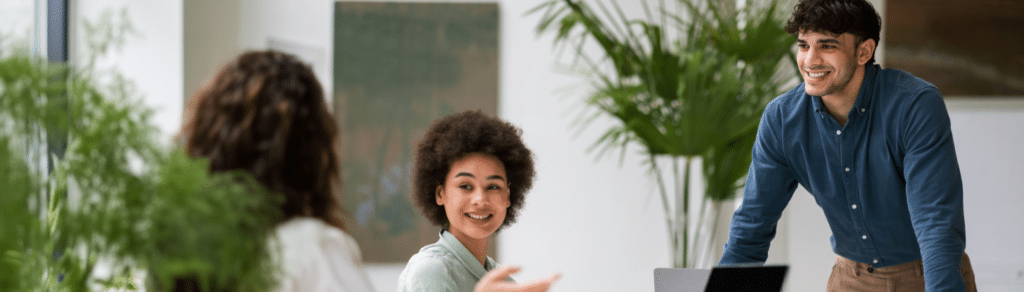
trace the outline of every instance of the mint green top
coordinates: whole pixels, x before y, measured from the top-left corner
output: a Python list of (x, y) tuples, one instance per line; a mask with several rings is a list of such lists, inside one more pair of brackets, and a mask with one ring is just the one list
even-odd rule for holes
[(441, 230), (438, 242), (422, 247), (419, 252), (412, 256), (399, 277), (398, 284), (398, 292), (432, 292), (436, 291), (453, 292), (471, 292), (479, 280), (489, 271), (497, 266), (496, 262), (488, 256), (484, 267), (455, 236), (445, 230)]

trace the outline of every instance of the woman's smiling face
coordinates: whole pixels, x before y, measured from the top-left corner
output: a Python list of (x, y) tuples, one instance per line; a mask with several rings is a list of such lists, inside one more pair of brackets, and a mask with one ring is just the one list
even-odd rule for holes
[(437, 187), (436, 200), (437, 204), (443, 206), (449, 222), (448, 230), (463, 243), (476, 242), (489, 240), (489, 236), (500, 228), (505, 218), (507, 208), (510, 207), (508, 181), (503, 163), (492, 155), (480, 153), (471, 153), (453, 162), (442, 186)]

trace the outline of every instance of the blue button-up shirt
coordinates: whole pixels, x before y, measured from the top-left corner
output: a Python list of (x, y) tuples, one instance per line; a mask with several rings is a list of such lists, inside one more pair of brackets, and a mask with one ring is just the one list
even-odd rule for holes
[(935, 86), (905, 72), (868, 65), (860, 91), (845, 126), (840, 126), (830, 115), (819, 97), (806, 95), (803, 83), (768, 104), (760, 122), (744, 192), (742, 206), (735, 212), (721, 264), (764, 262), (779, 219), (798, 183), (811, 193), (823, 211), (832, 231), (831, 243), (835, 254), (876, 267), (885, 267), (923, 259), (925, 281), (928, 291), (963, 291), (965, 286), (959, 270), (965, 243), (962, 183), (954, 147), (947, 110), (939, 92)]

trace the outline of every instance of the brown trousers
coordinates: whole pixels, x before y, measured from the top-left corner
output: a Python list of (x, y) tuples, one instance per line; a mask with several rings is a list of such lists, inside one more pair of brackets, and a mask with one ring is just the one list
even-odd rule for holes
[[(872, 268), (869, 264), (859, 263), (837, 255), (836, 262), (828, 282), (827, 291), (832, 292), (863, 291), (910, 292), (925, 291), (922, 261), (920, 260), (894, 266), (879, 268)], [(961, 273), (968, 291), (973, 292), (977, 291), (973, 270), (968, 256), (964, 252), (961, 263)]]

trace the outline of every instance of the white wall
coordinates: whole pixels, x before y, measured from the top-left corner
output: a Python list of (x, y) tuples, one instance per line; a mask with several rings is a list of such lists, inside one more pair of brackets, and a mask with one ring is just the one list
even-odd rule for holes
[(967, 237), (967, 252), (971, 258), (976, 277), (979, 283), (979, 291), (1024, 291), (1024, 217), (1024, 158), (1024, 154), (1020, 149), (1024, 144), (1024, 97), (1015, 97), (1015, 99), (947, 99), (962, 177), (964, 181), (964, 202)]
[(73, 63), (80, 64), (85, 55), (84, 38), (82, 26), (83, 20), (96, 21), (104, 11), (113, 11), (118, 16), (122, 8), (127, 8), (130, 20), (138, 34), (128, 37), (120, 50), (114, 50), (97, 61), (96, 69), (115, 69), (136, 83), (137, 93), (142, 96), (146, 105), (156, 110), (152, 119), (160, 131), (160, 140), (169, 143), (171, 136), (177, 132), (181, 122), (183, 88), (182, 83), (183, 62), (182, 55), (182, 0), (156, 1), (109, 0), (93, 0), (91, 1), (69, 1), (69, 28), (70, 58)]
[(46, 15), (43, 11), (46, 3), (40, 0), (26, 0), (22, 1), (6, 1), (0, 2), (0, 45), (4, 51), (0, 53), (7, 55), (13, 53), (13, 50), (24, 50), (20, 53), (27, 53), (45, 56), (45, 50), (46, 24), (44, 20)]
[(182, 28), (183, 62), (183, 85), (184, 101), (186, 101), (212, 79), (217, 70), (238, 55), (240, 51), (237, 45), (239, 37), (239, 0), (220, 0), (216, 1), (198, 0), (182, 0), (183, 18)]
[(328, 96), (333, 92), (332, 71), (331, 65), (333, 61), (333, 21), (334, 1), (326, 0), (301, 0), (285, 1), (263, 0), (239, 1), (239, 33), (236, 46), (242, 50), (251, 50), (268, 49), (268, 40), (273, 39), (287, 42), (314, 50), (324, 57), (322, 64), (311, 64), (314, 71)]
[(579, 116), (585, 94), (589, 89), (584, 80), (555, 72), (556, 57), (551, 35), (536, 37), (534, 30), (541, 15), (524, 16), (525, 12), (544, 1), (501, 1), (501, 96), (499, 112), (502, 117), (521, 127), (527, 145), (536, 153), (537, 179), (518, 222), (499, 235), (499, 260), (507, 264), (516, 264), (524, 267), (517, 279), (532, 280), (556, 271), (563, 273), (563, 277), (554, 287), (553, 291), (653, 291), (653, 268), (670, 266), (669, 246), (660, 201), (637, 153), (639, 149), (629, 150), (620, 167), (617, 154), (598, 160), (586, 150), (612, 123), (608, 118), (597, 119), (593, 126), (576, 136), (572, 122)]
[[(140, 97), (144, 105), (154, 110), (150, 120), (158, 129), (158, 139), (166, 146), (170, 145), (171, 138), (178, 130), (181, 123), (183, 87), (182, 74), (183, 70), (182, 47), (182, 0), (150, 1), (112, 0), (93, 0), (91, 1), (69, 1), (69, 61), (76, 66), (82, 66), (88, 54), (83, 26), (84, 21), (95, 23), (105, 11), (113, 11), (118, 19), (121, 9), (125, 8), (128, 12), (127, 21), (131, 23), (136, 33), (126, 38), (123, 46), (100, 57), (94, 66), (98, 70), (115, 70), (135, 84), (135, 98)], [(92, 274), (99, 278), (108, 277), (112, 272), (108, 264), (109, 259), (101, 258)], [(143, 276), (135, 279), (135, 285), (143, 285)]]

